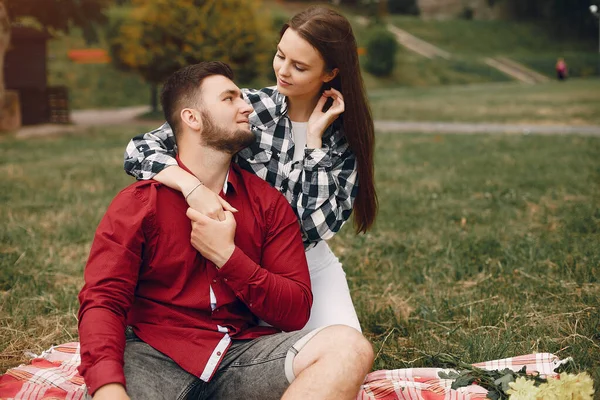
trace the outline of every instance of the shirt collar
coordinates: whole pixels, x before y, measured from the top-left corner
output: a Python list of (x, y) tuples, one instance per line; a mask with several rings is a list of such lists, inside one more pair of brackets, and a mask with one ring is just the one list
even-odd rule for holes
[[(238, 182), (238, 178), (235, 169), (235, 164), (231, 163), (224, 182), (222, 191), (225, 195), (230, 186), (235, 192)], [(176, 155), (176, 160), (179, 166), (185, 171), (193, 175), (193, 174), (181, 160), (179, 156), (180, 155)]]

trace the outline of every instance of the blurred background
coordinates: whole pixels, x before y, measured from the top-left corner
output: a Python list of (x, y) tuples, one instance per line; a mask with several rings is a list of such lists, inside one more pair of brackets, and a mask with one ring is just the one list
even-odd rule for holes
[[(376, 181), (381, 209), (372, 231), (356, 236), (348, 223), (329, 243), (343, 263), (362, 328), (376, 350), (375, 370), (439, 365), (432, 354), (450, 353), (469, 363), (537, 352), (552, 352), (562, 358), (573, 357), (575, 369), (591, 373), (600, 400), (600, 65), (599, 0), (339, 0), (321, 3), (337, 8), (350, 20), (359, 43), (360, 61), (376, 125)], [(4, 0), (0, 9), (0, 83), (0, 231), (0, 373), (27, 360), (28, 351), (38, 354), (52, 345), (77, 340), (77, 295), (83, 283), (83, 271), (96, 226), (114, 195), (133, 180), (122, 169), (124, 147), (132, 136), (157, 128), (163, 120), (156, 93), (167, 76), (184, 65), (217, 58), (233, 65), (239, 86), (257, 88), (275, 84), (271, 65), (280, 26), (293, 14), (316, 2), (259, 0)]]
[[(339, 8), (352, 22), (359, 42), (364, 76), (376, 118), (402, 120), (498, 121), (575, 123), (598, 122), (598, 113), (582, 118), (573, 110), (573, 101), (585, 91), (600, 90), (594, 80), (558, 86), (547, 83), (557, 79), (557, 63), (563, 58), (569, 78), (592, 78), (600, 75), (598, 13), (590, 11), (591, 0), (335, 0), (331, 5)], [(223, 1), (219, 2), (150, 0), (5, 0), (10, 25), (11, 42), (5, 46), (4, 79), (10, 99), (3, 114), (9, 118), (18, 94), (22, 123), (26, 125), (50, 122), (70, 122), (68, 110), (121, 107), (146, 105), (150, 107), (142, 117), (161, 119), (155, 92), (165, 77), (184, 65), (202, 60), (221, 59), (233, 65), (240, 86), (263, 87), (274, 83), (271, 62), (280, 27), (292, 15), (313, 2), (274, 0)], [(535, 107), (508, 109), (516, 96), (548, 97)], [(467, 97), (443, 86), (491, 84)], [(496, 93), (506, 103), (499, 111), (489, 96)], [(564, 105), (553, 107), (548, 104), (556, 97), (564, 98)], [(436, 114), (431, 116), (428, 111), (435, 102)], [(518, 82), (541, 85), (523, 88)]]

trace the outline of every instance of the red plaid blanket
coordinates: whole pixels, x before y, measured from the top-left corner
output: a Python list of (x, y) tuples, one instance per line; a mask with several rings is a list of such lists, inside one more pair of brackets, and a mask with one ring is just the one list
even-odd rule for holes
[[(84, 398), (85, 384), (76, 369), (80, 362), (79, 343), (75, 342), (53, 347), (32, 360), (29, 364), (10, 369), (0, 377), (0, 399), (12, 399), (35, 400), (45, 399), (62, 400), (79, 400)], [(448, 399), (459, 400), (486, 399), (486, 390), (475, 385), (455, 390), (449, 389), (452, 381), (439, 378), (438, 372), (448, 370), (436, 368), (408, 368), (410, 369), (382, 370), (373, 372), (368, 375), (356, 400), (439, 400)], [(474, 365), (487, 369), (501, 369), (508, 368), (519, 371), (525, 365), (528, 372), (536, 371), (543, 375), (554, 376), (554, 369), (563, 362), (557, 357), (548, 353), (539, 353), (499, 360), (487, 361)]]

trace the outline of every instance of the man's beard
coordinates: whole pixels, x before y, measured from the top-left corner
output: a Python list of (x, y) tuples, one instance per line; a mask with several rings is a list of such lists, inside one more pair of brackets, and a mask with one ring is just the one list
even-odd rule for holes
[(255, 134), (250, 130), (237, 129), (235, 130), (228, 130), (217, 125), (212, 118), (206, 111), (202, 111), (201, 115), (203, 126), (201, 136), (203, 144), (216, 150), (227, 153), (232, 155), (252, 144), (255, 140)]

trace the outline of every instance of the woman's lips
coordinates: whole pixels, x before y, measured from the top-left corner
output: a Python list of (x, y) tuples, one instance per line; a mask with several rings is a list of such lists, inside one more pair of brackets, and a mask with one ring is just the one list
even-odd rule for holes
[(279, 85), (283, 86), (284, 87), (290, 86), (291, 84), (285, 81), (280, 78), (278, 78), (278, 81)]

